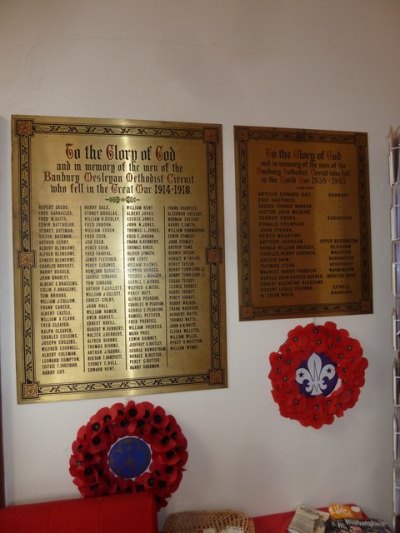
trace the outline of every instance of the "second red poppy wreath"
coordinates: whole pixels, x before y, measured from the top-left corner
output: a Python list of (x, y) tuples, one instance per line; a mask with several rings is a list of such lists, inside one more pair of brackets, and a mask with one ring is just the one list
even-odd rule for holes
[(269, 357), (271, 368), (269, 375), (272, 385), (272, 395), (279, 408), (282, 416), (299, 421), (303, 425), (318, 429), (325, 424), (331, 424), (336, 417), (343, 416), (345, 411), (356, 404), (365, 381), (365, 371), (369, 363), (363, 355), (363, 350), (358, 340), (350, 337), (347, 330), (338, 328), (334, 322), (327, 322), (323, 325), (309, 324), (305, 326), (298, 326), (289, 332), (286, 340), (277, 352), (272, 352)]

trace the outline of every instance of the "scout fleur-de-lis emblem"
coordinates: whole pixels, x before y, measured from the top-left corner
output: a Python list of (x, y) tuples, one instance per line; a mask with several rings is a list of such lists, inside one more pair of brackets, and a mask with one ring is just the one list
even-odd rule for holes
[(333, 390), (337, 382), (337, 378), (335, 366), (329, 359), (314, 353), (296, 370), (296, 381), (300, 386), (303, 393), (309, 396), (328, 395)]

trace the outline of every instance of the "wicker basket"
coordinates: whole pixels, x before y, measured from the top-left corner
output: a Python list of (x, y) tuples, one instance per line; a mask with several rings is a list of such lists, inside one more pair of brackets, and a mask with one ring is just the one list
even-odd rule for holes
[(217, 533), (221, 532), (229, 526), (241, 527), (244, 533), (255, 533), (255, 528), (253, 520), (249, 516), (242, 512), (229, 510), (220, 510), (222, 511), (204, 512), (200, 511), (173, 513), (167, 519), (162, 533), (202, 533), (204, 529), (210, 528), (214, 528)]

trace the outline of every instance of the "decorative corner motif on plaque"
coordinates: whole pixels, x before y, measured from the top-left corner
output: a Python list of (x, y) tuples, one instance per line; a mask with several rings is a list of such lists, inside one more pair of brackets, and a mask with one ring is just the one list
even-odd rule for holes
[(18, 255), (18, 261), (19, 267), (33, 267), (35, 263), (35, 254), (33, 251), (25, 252), (20, 251)]
[(236, 136), (237, 140), (242, 141), (247, 141), (248, 139), (248, 129), (246, 128), (242, 128), (238, 127), (236, 130)]
[(36, 383), (25, 383), (23, 384), (22, 385), (22, 397), (25, 399), (32, 399), (37, 398), (39, 397), (38, 384)]
[(371, 302), (367, 300), (362, 300), (361, 303), (361, 309), (363, 312), (367, 312), (371, 310)]
[(29, 120), (18, 120), (17, 123), (17, 134), (20, 135), (26, 136), (28, 135), (32, 135), (33, 129), (33, 121)]
[(362, 133), (355, 135), (355, 144), (358, 146), (365, 146), (366, 144), (366, 135)]
[(249, 319), (254, 317), (254, 309), (251, 307), (242, 307), (241, 310), (241, 314), (244, 319)]
[(209, 377), (209, 381), (211, 385), (223, 384), (224, 383), (223, 376), (223, 370), (221, 369), (218, 369), (214, 370), (210, 370)]
[(216, 128), (205, 128), (204, 131), (204, 142), (209, 143), (217, 143), (218, 141), (218, 129)]
[(222, 259), (222, 252), (220, 248), (209, 248), (211, 249), (207, 249), (207, 262), (210, 263), (221, 263)]

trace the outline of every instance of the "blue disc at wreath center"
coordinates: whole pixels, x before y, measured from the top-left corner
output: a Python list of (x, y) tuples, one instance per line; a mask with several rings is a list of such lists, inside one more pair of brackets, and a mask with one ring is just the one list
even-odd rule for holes
[(134, 478), (146, 471), (150, 464), (151, 458), (151, 451), (149, 445), (143, 440), (137, 437), (125, 437), (118, 440), (110, 449), (108, 456), (109, 467), (116, 476), (124, 478)]

